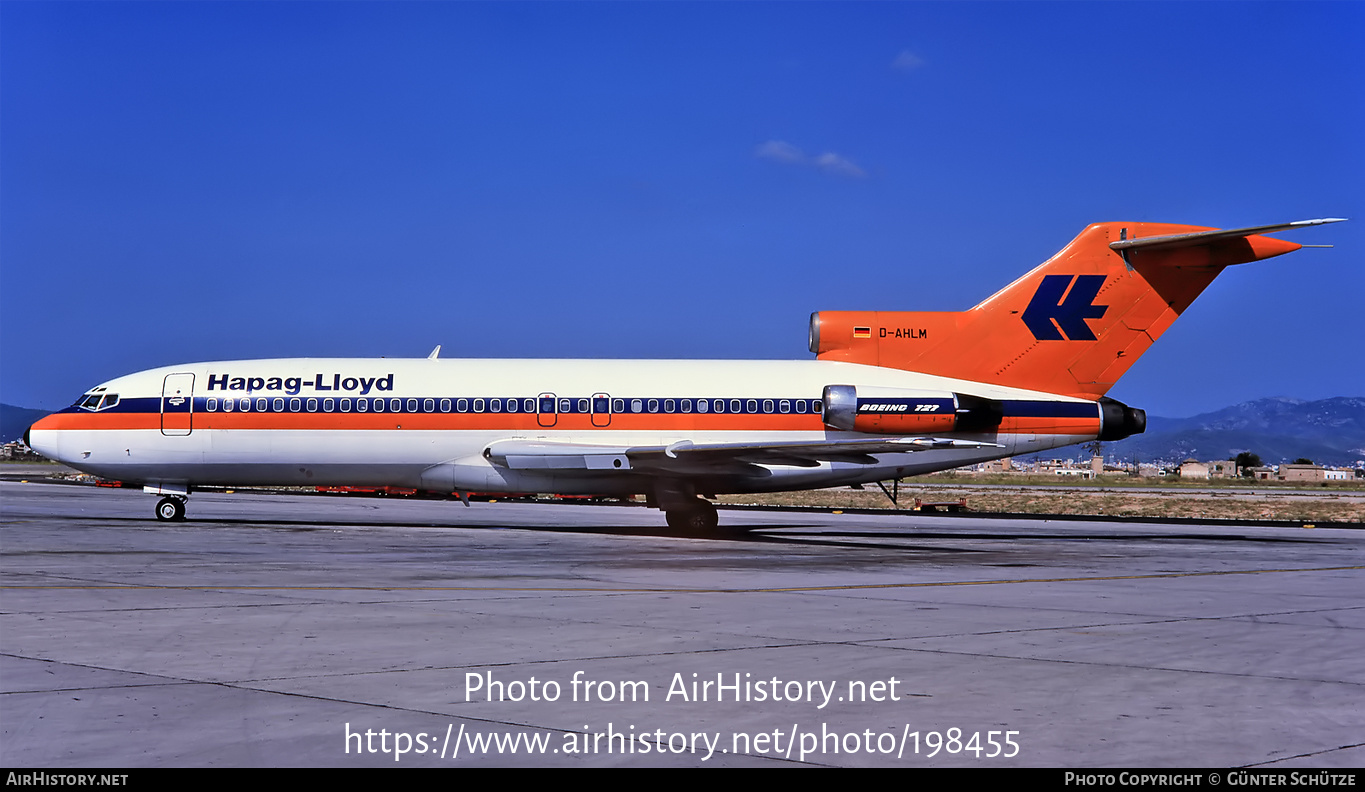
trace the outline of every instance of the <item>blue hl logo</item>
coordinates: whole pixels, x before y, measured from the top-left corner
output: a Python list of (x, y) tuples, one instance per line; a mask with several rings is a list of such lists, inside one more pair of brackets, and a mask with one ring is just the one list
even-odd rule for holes
[(1084, 320), (1103, 318), (1109, 306), (1092, 304), (1107, 276), (1103, 275), (1047, 275), (1044, 279), (1021, 317), (1037, 340), (1082, 340), (1092, 341), (1097, 338)]

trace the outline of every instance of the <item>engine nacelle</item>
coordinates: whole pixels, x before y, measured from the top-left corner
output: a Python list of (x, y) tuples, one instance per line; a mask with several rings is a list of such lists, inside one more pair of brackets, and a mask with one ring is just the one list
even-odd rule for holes
[(1130, 407), (1123, 403), (1103, 396), (1099, 399), (1102, 421), (1102, 432), (1098, 439), (1102, 441), (1119, 440), (1137, 434), (1144, 433), (1146, 426), (1146, 414), (1144, 410)]
[(956, 432), (993, 432), (1000, 424), (1003, 414), (1002, 405), (996, 401), (975, 396), (944, 391), (924, 391), (877, 387), (845, 385), (830, 385), (825, 387), (823, 396), (824, 422), (832, 428), (863, 433), (896, 435)]

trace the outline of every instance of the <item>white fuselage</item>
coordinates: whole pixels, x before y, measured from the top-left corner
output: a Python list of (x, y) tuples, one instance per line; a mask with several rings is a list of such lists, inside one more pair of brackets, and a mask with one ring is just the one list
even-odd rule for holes
[(104, 478), (177, 488), (210, 485), (337, 485), (406, 487), (447, 491), (621, 494), (651, 491), (650, 477), (637, 470), (523, 470), (499, 465), (484, 452), (496, 441), (523, 440), (619, 447), (724, 444), (840, 441), (867, 436), (833, 429), (822, 421), (822, 392), (829, 385), (969, 394), (1010, 405), (1000, 426), (990, 432), (944, 435), (992, 445), (876, 454), (874, 462), (821, 461), (818, 465), (761, 464), (761, 473), (698, 469), (686, 475), (700, 492), (778, 491), (868, 482), (944, 469), (1091, 440), (1101, 431), (1095, 402), (879, 367), (823, 361), (304, 359), (198, 363), (154, 369), (110, 380), (89, 394), (119, 397), (75, 406), (41, 421), (30, 430), (30, 444), (40, 453)]

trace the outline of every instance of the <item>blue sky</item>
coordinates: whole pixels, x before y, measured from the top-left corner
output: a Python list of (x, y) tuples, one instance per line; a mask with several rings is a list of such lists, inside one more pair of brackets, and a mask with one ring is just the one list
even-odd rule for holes
[(1053, 254), (1091, 221), (1156, 221), (1232, 227), (1337, 215), (1355, 221), (1282, 236), (1335, 249), (1309, 250), (1227, 271), (1109, 394), (1159, 415), (1186, 415), (1264, 396), (1365, 395), (1365, 186), (1365, 3), (102, 3), (2, 2), (0, 14), (0, 402), (55, 410), (101, 380), (142, 369), (196, 360), (296, 356), (424, 356), (439, 342), (446, 357), (698, 357), (806, 359), (806, 318), (818, 309), (964, 310)]

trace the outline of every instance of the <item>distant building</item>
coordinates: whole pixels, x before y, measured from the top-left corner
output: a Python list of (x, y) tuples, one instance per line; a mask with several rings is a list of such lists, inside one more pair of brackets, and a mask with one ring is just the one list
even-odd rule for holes
[(1326, 480), (1325, 470), (1322, 466), (1310, 464), (1282, 464), (1279, 469), (1278, 479), (1282, 481), (1297, 482), (1318, 482)]
[(19, 441), (4, 443), (0, 448), (0, 459), (15, 461), (44, 461), (43, 457), (37, 454), (30, 449), (23, 443)]
[(1059, 467), (1052, 470), (1053, 474), (1061, 476), (1074, 476), (1086, 479), (1095, 478), (1095, 474), (1090, 468), (1063, 468)]
[(1204, 479), (1206, 480), (1210, 478), (1210, 470), (1208, 465), (1191, 458), (1184, 461), (1179, 468), (1179, 477), (1183, 479)]

